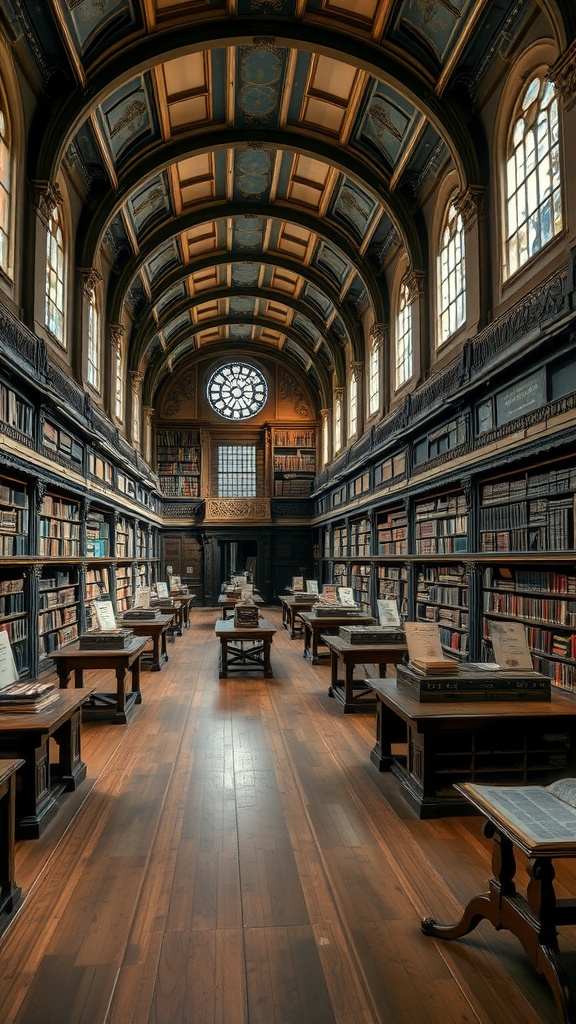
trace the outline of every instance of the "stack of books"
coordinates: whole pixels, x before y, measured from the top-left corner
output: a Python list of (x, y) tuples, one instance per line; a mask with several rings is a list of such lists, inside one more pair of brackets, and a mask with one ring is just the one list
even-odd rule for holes
[(37, 713), (56, 701), (59, 695), (59, 691), (55, 683), (49, 682), (26, 681), (24, 682), (16, 682), (0, 689), (0, 713), (8, 712)]
[(123, 650), (130, 646), (134, 636), (133, 630), (127, 629), (119, 628), (117, 629), (95, 629), (85, 633), (80, 636), (79, 645), (80, 650)]
[(154, 620), (160, 617), (161, 613), (161, 609), (159, 605), (154, 606), (156, 607), (144, 608), (133, 608), (128, 610), (123, 614), (122, 618), (128, 620), (136, 621), (145, 620)]
[(458, 664), (455, 660), (449, 659), (438, 659), (422, 657), (414, 660), (410, 660), (410, 665), (415, 671), (424, 675), (443, 676), (454, 675), (458, 675)]

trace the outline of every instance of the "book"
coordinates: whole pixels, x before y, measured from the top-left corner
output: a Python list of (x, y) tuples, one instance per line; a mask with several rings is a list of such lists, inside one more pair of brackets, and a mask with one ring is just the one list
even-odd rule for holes
[(424, 674), (446, 675), (457, 674), (458, 668), (457, 662), (444, 656), (442, 648), (439, 626), (434, 622), (406, 622), (405, 627), (408, 650), (409, 662), (415, 670)]
[(337, 589), (335, 585), (331, 584), (324, 584), (320, 596), (320, 604), (337, 604), (338, 600)]
[(0, 693), (18, 682), (18, 673), (8, 631), (0, 630)]
[(354, 599), (353, 587), (337, 587), (338, 601), (344, 607), (355, 607), (356, 603)]
[(455, 786), (466, 796), (526, 852), (552, 856), (561, 851), (576, 850), (576, 778), (556, 780), (548, 786), (500, 786), (463, 783)]
[(307, 593), (313, 596), (318, 596), (319, 592), (319, 588), (317, 580), (310, 580), (306, 579), (306, 589)]
[(528, 645), (526, 630), (522, 623), (513, 620), (505, 621), (494, 621), (490, 620), (490, 634), (494, 655), (494, 659), (502, 669), (509, 671), (513, 670), (524, 671), (533, 669), (532, 657)]
[(0, 714), (7, 713), (25, 713), (32, 714), (37, 713), (56, 702), (60, 695), (59, 690), (55, 687), (52, 691), (33, 701), (9, 702), (0, 702)]
[(116, 631), (116, 621), (113, 606), (111, 600), (107, 599), (94, 599), (94, 611), (100, 630), (105, 631), (107, 630)]

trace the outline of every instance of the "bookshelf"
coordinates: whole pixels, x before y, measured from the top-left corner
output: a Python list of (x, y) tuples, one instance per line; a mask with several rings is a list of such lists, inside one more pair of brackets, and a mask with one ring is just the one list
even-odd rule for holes
[(469, 608), (468, 577), (463, 567), (453, 563), (445, 566), (423, 566), (418, 574), (416, 601), (416, 621), (430, 621), (438, 623), (442, 647), (447, 654), (464, 658), (468, 654)]
[(29, 672), (30, 661), (29, 630), (29, 617), (26, 596), (24, 574), (20, 575), (6, 567), (0, 570), (0, 629), (8, 634), (19, 676), (26, 676)]
[(88, 471), (91, 476), (107, 485), (107, 486), (112, 487), (114, 483), (114, 473), (112, 464), (106, 459), (98, 455), (93, 451), (89, 451), (88, 458)]
[(136, 571), (136, 586), (147, 586), (149, 583), (148, 565), (146, 563), (138, 564)]
[(86, 520), (86, 557), (107, 557), (110, 555), (110, 524), (104, 513), (94, 512), (88, 512)]
[(42, 426), (42, 445), (48, 455), (55, 455), (81, 469), (83, 464), (84, 448), (71, 434), (50, 420), (44, 419)]
[(372, 535), (371, 522), (369, 517), (363, 517), (362, 519), (352, 520), (349, 527), (350, 537), (350, 555), (354, 557), (369, 556), (371, 553), (371, 539)]
[(55, 566), (43, 567), (38, 587), (38, 636), (40, 669), (42, 662), (49, 658), (51, 653), (77, 638), (79, 634), (80, 605), (79, 598), (78, 569), (70, 566), (54, 567)]
[(280, 497), (308, 497), (312, 489), (316, 472), (316, 450), (317, 436), (315, 427), (278, 428), (274, 427), (272, 433), (273, 455), (273, 495)]
[(96, 624), (95, 618), (93, 613), (92, 602), (101, 595), (105, 595), (110, 594), (110, 574), (107, 565), (95, 568), (90, 568), (86, 570), (84, 586), (84, 603), (86, 622), (86, 629), (93, 628)]
[(142, 525), (137, 524), (136, 531), (136, 557), (139, 559), (143, 559), (147, 557), (148, 553), (147, 546), (148, 548), (148, 537), (146, 529), (141, 526)]
[(175, 498), (200, 497), (200, 439), (198, 430), (188, 430), (181, 428), (158, 428), (156, 434), (156, 446), (157, 470), (162, 492), (166, 497)]
[(556, 685), (576, 692), (576, 572), (571, 566), (568, 572), (565, 567), (554, 568), (541, 563), (521, 566), (511, 565), (488, 566), (484, 571), (483, 592), (483, 641), (489, 658), (491, 657), (490, 622), (496, 619), (514, 619), (525, 626), (535, 668), (550, 677)]
[(133, 573), (131, 564), (123, 566), (118, 566), (116, 570), (115, 593), (115, 610), (117, 614), (125, 611), (128, 609), (133, 596), (133, 587), (132, 585)]
[(337, 586), (349, 586), (348, 566), (347, 563), (339, 562), (334, 562), (333, 569), (332, 582)]
[(129, 476), (122, 472), (118, 471), (117, 474), (117, 488), (119, 492), (134, 500), (137, 500), (137, 489), (136, 482)]
[(406, 509), (398, 508), (385, 511), (377, 516), (377, 555), (402, 555), (408, 552), (408, 519)]
[(134, 554), (133, 546), (134, 534), (132, 524), (123, 518), (118, 518), (115, 528), (115, 557), (120, 558), (132, 558)]
[(409, 613), (408, 604), (408, 576), (406, 567), (401, 564), (392, 564), (378, 561), (376, 568), (376, 592), (377, 599), (395, 600), (402, 620), (406, 619)]
[(62, 498), (52, 494), (47, 494), (42, 498), (39, 523), (39, 552), (40, 556), (73, 558), (80, 556), (80, 502)]
[(468, 516), (466, 498), (462, 493), (436, 496), (428, 500), (415, 503), (415, 553), (423, 555), (440, 555), (466, 552), (468, 547), (467, 542)]
[(29, 438), (33, 437), (34, 427), (34, 414), (33, 407), (26, 401), (12, 388), (3, 382), (0, 382), (0, 419), (2, 423), (25, 435)]
[(29, 502), (28, 495), (25, 485), (21, 482), (6, 476), (0, 476), (0, 557), (6, 557), (24, 555), (28, 553), (29, 541)]
[(333, 555), (336, 559), (348, 556), (348, 526), (346, 525), (335, 526), (333, 530)]
[(558, 468), (545, 471), (535, 470), (507, 478), (487, 482), (481, 488), (480, 523), (480, 547), (483, 552), (498, 551), (555, 551), (573, 548), (575, 539), (574, 522), (574, 497), (576, 489), (576, 469), (566, 465)]
[(373, 570), (371, 562), (363, 562), (359, 563), (353, 562), (350, 566), (350, 585), (353, 589), (355, 603), (360, 606), (361, 610), (371, 614), (372, 604), (372, 574)]

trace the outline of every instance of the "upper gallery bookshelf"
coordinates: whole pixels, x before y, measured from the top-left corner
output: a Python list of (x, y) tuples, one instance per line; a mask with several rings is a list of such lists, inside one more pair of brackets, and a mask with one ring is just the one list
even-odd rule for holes
[(156, 429), (156, 442), (157, 469), (163, 494), (170, 498), (183, 498), (200, 497), (200, 438), (198, 430), (165, 427)]
[(274, 427), (272, 431), (273, 455), (273, 495), (280, 497), (308, 497), (311, 492), (316, 472), (316, 427)]
[(29, 617), (26, 597), (24, 573), (3, 566), (0, 570), (0, 630), (7, 632), (10, 642), (19, 674), (24, 676), (29, 673), (29, 647), (28, 643), (29, 623)]
[(29, 521), (29, 503), (27, 490), (24, 484), (9, 477), (3, 476), (0, 479), (0, 557), (25, 555), (28, 551)]
[(576, 488), (576, 468), (566, 465), (562, 465), (557, 468), (544, 470), (540, 467), (511, 477), (487, 482), (481, 488), (480, 529), (480, 549), (487, 552), (496, 551), (549, 551), (568, 550), (574, 547), (574, 500)]
[(34, 414), (33, 407), (13, 389), (4, 383), (0, 381), (0, 420), (6, 425), (12, 428), (19, 433), (23, 434), (30, 438), (33, 436), (34, 426)]
[(80, 501), (67, 499), (52, 493), (43, 497), (40, 510), (39, 533), (40, 538), (39, 549), (40, 555), (52, 557), (76, 557), (80, 555)]
[(415, 553), (425, 555), (430, 554), (437, 555), (465, 552), (468, 547), (467, 537), (468, 519), (466, 498), (462, 493), (438, 495), (430, 499), (415, 503)]

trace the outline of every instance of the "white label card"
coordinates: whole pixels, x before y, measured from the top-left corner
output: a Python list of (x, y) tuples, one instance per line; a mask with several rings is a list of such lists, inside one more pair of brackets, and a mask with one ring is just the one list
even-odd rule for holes
[(110, 600), (94, 600), (94, 608), (99, 628), (103, 630), (114, 630), (117, 628), (113, 605)]

